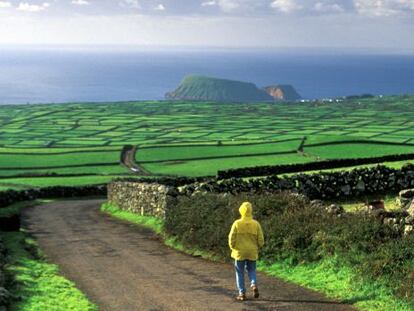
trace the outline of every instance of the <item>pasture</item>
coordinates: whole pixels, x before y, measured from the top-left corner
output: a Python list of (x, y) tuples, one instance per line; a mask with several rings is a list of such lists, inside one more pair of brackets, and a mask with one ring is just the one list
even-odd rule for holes
[(162, 174), (196, 176), (215, 175), (218, 170), (250, 166), (300, 163), (339, 158), (360, 158), (403, 153), (414, 153), (414, 96), (346, 100), (338, 103), (319, 102), (303, 103), (274, 103), (228, 104), (197, 102), (192, 103), (172, 102), (79, 103), (34, 105), (0, 106), (0, 189), (60, 184), (64, 185), (71, 184), (103, 183), (114, 177), (131, 174), (119, 164), (120, 152), (125, 144), (137, 145), (136, 162), (154, 175)]

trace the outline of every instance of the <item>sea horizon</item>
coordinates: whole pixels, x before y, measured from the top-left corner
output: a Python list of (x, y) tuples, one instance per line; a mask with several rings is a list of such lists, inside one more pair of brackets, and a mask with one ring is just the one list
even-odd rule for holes
[(163, 100), (165, 93), (174, 90), (186, 74), (196, 74), (255, 83), (259, 88), (274, 84), (292, 84), (304, 99), (311, 99), (333, 98), (363, 94), (386, 95), (414, 94), (414, 54), (397, 52), (388, 54), (384, 51), (375, 53), (368, 49), (351, 50), (306, 48), (298, 51), (291, 48), (238, 48), (212, 47), (204, 49), (196, 47), (176, 47), (168, 50), (164, 47), (148, 47), (108, 46), (104, 48), (96, 46), (8, 46), (0, 50), (0, 66), (4, 69), (0, 73), (0, 105), (19, 104), (90, 102), (119, 102), (130, 101)]

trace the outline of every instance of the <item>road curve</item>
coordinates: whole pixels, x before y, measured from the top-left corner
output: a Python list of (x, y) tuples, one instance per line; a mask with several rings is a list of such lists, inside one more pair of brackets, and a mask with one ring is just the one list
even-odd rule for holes
[(153, 311), (187, 311), (221, 310), (225, 311), (276, 310), (315, 310), (319, 311), (330, 310), (353, 310), (351, 306), (330, 301), (319, 294), (259, 273), (259, 286), (261, 294), (260, 300), (250, 300), (244, 303), (236, 302), (233, 298), (235, 293), (234, 273), (231, 265), (211, 262), (186, 255), (165, 247), (151, 231), (110, 217), (101, 213), (98, 209), (103, 200), (75, 200), (73, 201), (60, 201), (26, 209), (23, 214), (23, 225), (36, 239), (49, 260), (59, 265), (63, 275), (75, 282), (80, 289), (94, 302), (98, 305), (100, 310), (117, 311), (132, 311), (136, 310)]

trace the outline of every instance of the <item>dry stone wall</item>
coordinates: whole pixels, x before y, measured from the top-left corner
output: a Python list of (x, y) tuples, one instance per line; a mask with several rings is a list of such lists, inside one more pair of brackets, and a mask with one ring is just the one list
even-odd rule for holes
[[(379, 165), (374, 167), (335, 172), (323, 172), (315, 174), (301, 174), (280, 177), (276, 176), (271, 176), (264, 178), (247, 180), (236, 178), (221, 180), (214, 179), (196, 180), (165, 179), (155, 180), (130, 179), (113, 181), (108, 187), (108, 198), (110, 202), (125, 210), (144, 215), (151, 215), (164, 217), (169, 205), (174, 203), (178, 196), (190, 196), (200, 193), (232, 194), (245, 193), (272, 193), (286, 190), (304, 195), (312, 200), (324, 200), (342, 197), (354, 197), (371, 194), (395, 193), (401, 190), (414, 187), (414, 164), (406, 164), (399, 170)], [(410, 198), (406, 199), (402, 195), (401, 200), (409, 204)]]
[(117, 182), (113, 182), (108, 185), (108, 202), (124, 210), (143, 215), (149, 215), (164, 218), (166, 209), (169, 204), (173, 204), (175, 199), (173, 193), (175, 193), (175, 188), (155, 183), (129, 182)]

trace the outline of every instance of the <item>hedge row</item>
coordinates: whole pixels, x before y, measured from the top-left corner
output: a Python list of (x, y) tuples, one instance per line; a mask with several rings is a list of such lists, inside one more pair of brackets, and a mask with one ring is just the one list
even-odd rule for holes
[(375, 281), (382, 281), (398, 296), (409, 300), (414, 306), (414, 273), (412, 269), (414, 265), (414, 235), (404, 236), (400, 227), (385, 224), (377, 217), (371, 214), (363, 213), (340, 214), (329, 212), (323, 205), (315, 206), (302, 196), (282, 192), (263, 195), (245, 194), (231, 195), (227, 194), (197, 193), (191, 196), (179, 196), (175, 205), (166, 213), (165, 228), (167, 233), (176, 237), (186, 246), (210, 251), (228, 259), (230, 254), (227, 244), (227, 236), (233, 221), (239, 217), (238, 208), (241, 202), (248, 200), (253, 203), (255, 218), (261, 222), (265, 235), (265, 245), (261, 252), (261, 258), (268, 261), (287, 261), (292, 264), (316, 262), (334, 257), (338, 259), (338, 265), (350, 266), (358, 276), (368, 282)]
[(96, 196), (102, 196), (106, 195), (107, 191), (106, 185), (94, 185), (90, 186), (56, 186), (23, 190), (12, 190), (0, 191), (0, 208), (3, 208), (15, 203), (23, 201), (29, 201), (44, 198), (68, 198), (73, 197)]
[(414, 187), (414, 165), (410, 164), (406, 164), (399, 170), (380, 165), (369, 168), (355, 169), (350, 171), (328, 172), (323, 172), (312, 174), (299, 174), (291, 176), (285, 176), (281, 178), (274, 176), (258, 179), (245, 180), (240, 178), (231, 178), (220, 181), (214, 180), (198, 182), (181, 187), (177, 190), (183, 194), (192, 194), (196, 192), (234, 193), (249, 192), (253, 193), (268, 192), (272, 192), (280, 190), (288, 190), (300, 193), (305, 195), (311, 199), (329, 199), (341, 197), (358, 196), (369, 194), (391, 193)]
[(218, 171), (217, 175), (218, 179), (239, 178), (245, 177), (266, 176), (281, 174), (292, 173), (316, 170), (334, 169), (339, 168), (363, 165), (396, 161), (414, 160), (414, 153), (406, 153), (408, 154), (389, 155), (378, 157), (362, 158), (340, 159), (328, 160), (313, 162), (293, 164), (283, 165), (251, 167)]

